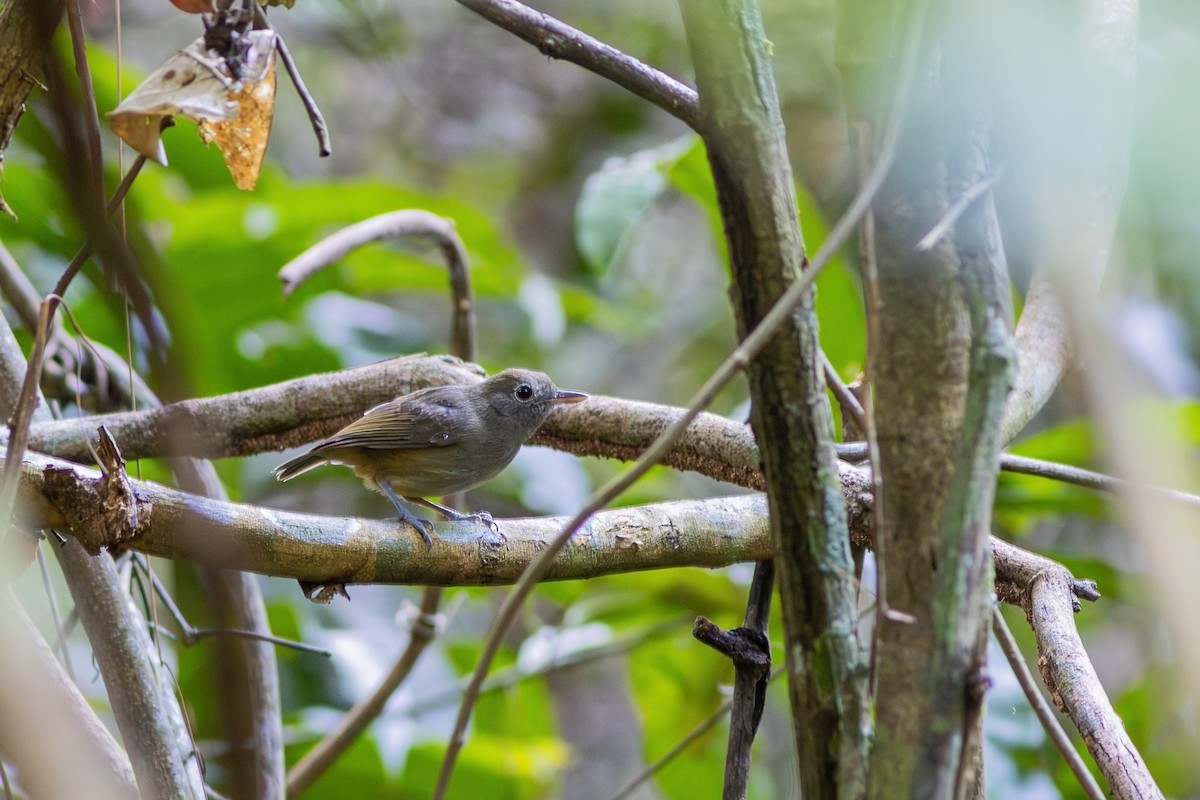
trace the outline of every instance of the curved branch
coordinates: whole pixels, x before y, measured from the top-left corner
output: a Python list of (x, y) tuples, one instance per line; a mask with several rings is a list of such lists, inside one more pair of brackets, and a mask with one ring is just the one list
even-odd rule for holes
[(457, 0), (463, 5), (489, 21), (521, 38), (549, 57), (569, 61), (607, 79), (671, 114), (695, 130), (698, 124), (699, 104), (695, 90), (634, 58), (546, 14), (534, 10), (514, 0)]
[(279, 278), (283, 282), (285, 295), (289, 295), (311, 275), (355, 249), (373, 241), (411, 236), (430, 237), (444, 254), (450, 276), (453, 301), (450, 350), (463, 358), (472, 358), (474, 333), (473, 295), (468, 273), (465, 249), (452, 221), (420, 209), (406, 209), (379, 215), (346, 227), (327, 237), (294, 258), (279, 271)]
[(1059, 722), (1039, 689), (1019, 647), (998, 606), (993, 606), (992, 625), (994, 634), (1031, 706), (1046, 732), (1075, 776), (1081, 787), (1090, 800), (1104, 800), (1105, 795)]
[[(450, 278), (451, 312), (450, 351), (467, 362), (475, 357), (476, 341), (475, 309), (466, 249), (452, 221), (420, 210), (405, 210), (375, 217), (334, 234), (292, 261), (279, 272), (285, 283), (285, 294), (293, 291), (300, 280), (353, 247), (378, 238), (406, 235), (422, 235), (432, 237), (444, 254)], [(286, 786), (288, 797), (300, 794), (352, 744), (357, 738), (382, 712), (387, 701), (405, 679), (421, 654), (437, 633), (433, 621), (442, 597), (442, 587), (426, 586), (421, 599), (421, 617), (412, 625), (408, 643), (383, 680), (369, 695), (359, 700), (330, 732), (288, 772)], [(463, 494), (459, 493), (452, 498), (451, 507), (460, 507)]]
[(1066, 314), (1050, 282), (1044, 274), (1039, 273), (1034, 278), (1026, 295), (1025, 304), (1014, 334), (1014, 348), (1018, 357), (1012, 390), (1005, 408), (1001, 426), (1001, 441), (1006, 443), (1014, 439), (1045, 404), (1058, 385), (1074, 356), (1074, 350), (1069, 337)]
[[(1023, 607), (1036, 637), (1042, 676), (1056, 706), (1070, 717), (1109, 786), (1110, 794), (1120, 798), (1162, 798), (1162, 794), (1107, 696), (1084, 648), (1076, 628), (1069, 601), (1074, 590), (1073, 579), (1063, 566), (1042, 558), (1043, 564), (1030, 572), (1025, 588), (1016, 599)], [(1011, 545), (995, 545), (997, 560), (1007, 554)]]

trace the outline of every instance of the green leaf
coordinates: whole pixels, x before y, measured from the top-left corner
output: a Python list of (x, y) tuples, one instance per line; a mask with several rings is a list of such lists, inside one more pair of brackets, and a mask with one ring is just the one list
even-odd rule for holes
[(627, 156), (606, 159), (601, 168), (586, 179), (575, 212), (576, 244), (586, 264), (594, 274), (605, 273), (615, 261), (619, 260), (632, 235), (643, 220), (646, 211), (668, 186), (662, 165), (674, 162), (690, 143), (690, 139), (681, 139)]
[[(304, 794), (305, 799), (319, 800), (339, 798), (382, 798), (390, 795), (385, 766), (376, 739), (369, 734), (358, 737), (316, 780)], [(285, 747), (285, 759), (288, 764), (293, 764), (319, 741), (315, 738), (300, 743), (290, 744)]]
[[(569, 752), (559, 740), (505, 734), (493, 735), (472, 732), (460, 755), (447, 797), (451, 800), (480, 800), (484, 798), (533, 798), (555, 796), (552, 791), (567, 763)], [(427, 798), (431, 795), (444, 752), (441, 742), (414, 747), (410, 752), (404, 775), (404, 790), (397, 798)]]

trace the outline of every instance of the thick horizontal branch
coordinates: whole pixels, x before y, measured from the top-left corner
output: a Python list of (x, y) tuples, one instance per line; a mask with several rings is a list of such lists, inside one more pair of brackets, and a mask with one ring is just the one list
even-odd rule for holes
[[(481, 369), (443, 356), (409, 356), (363, 367), (307, 377), (229, 395), (189, 400), (153, 409), (37, 424), (31, 430), (29, 449), (82, 463), (91, 463), (93, 457), (87, 442), (101, 424), (110, 432), (127, 459), (173, 456), (216, 458), (247, 455), (295, 447), (333, 433), (373, 405), (426, 386), (473, 383), (482, 379)], [(587, 402), (555, 411), (534, 440), (575, 454), (631, 460), (683, 413), (684, 409), (593, 395)], [(717, 415), (701, 414), (689, 427), (681, 443), (662, 461), (668, 466), (698, 472), (749, 488), (762, 488), (754, 437), (747, 426)]]
[[(367, 366), (306, 377), (228, 395), (188, 400), (158, 408), (33, 424), (31, 428), (29, 449), (81, 463), (94, 461), (89, 442), (101, 424), (112, 434), (126, 459), (157, 457), (223, 458), (250, 455), (296, 447), (331, 434), (376, 404), (427, 386), (478, 382), (485, 373), (477, 366), (446, 356), (415, 355), (394, 359)], [(686, 411), (677, 407), (592, 395), (587, 402), (558, 409), (531, 441), (577, 455), (633, 460)], [(661, 463), (755, 490), (764, 489), (757, 445), (749, 426), (718, 415), (703, 412), (688, 428), (678, 444)], [(1084, 469), (1002, 453), (1000, 459), (1001, 470), (1030, 474), (1111, 492), (1128, 489), (1128, 482)], [(866, 456), (865, 442), (837, 444), (839, 457), (856, 463)], [(1193, 506), (1200, 505), (1200, 497), (1157, 487), (1162, 497)]]
[[(180, 492), (151, 482), (129, 479), (131, 506), (114, 515), (99, 471), (61, 460), (30, 454), (22, 467), (22, 517), (30, 526), (45, 526), (68, 532), (93, 551), (116, 543), (154, 556), (189, 558), (215, 566), (320, 583), (373, 583), (439, 585), (485, 585), (513, 583), (538, 552), (562, 529), (563, 518), (497, 519), (498, 533), (474, 522), (438, 522), (432, 548), (425, 547), (417, 530), (396, 521), (314, 516), (220, 501)], [(595, 516), (556, 559), (547, 577), (552, 580), (591, 578), (606, 574), (681, 566), (717, 567), (769, 557), (766, 499), (756, 494), (728, 498), (677, 502), (610, 510)], [(125, 529), (113, 528), (113, 519), (126, 524)]]
[[(18, 509), (23, 523), (32, 527), (50, 527), (72, 535), (91, 551), (114, 543), (155, 556), (193, 559), (210, 565), (317, 583), (370, 583), (462, 586), (512, 583), (565, 522), (559, 517), (498, 519), (498, 533), (472, 522), (437, 522), (433, 547), (427, 549), (416, 530), (396, 521), (309, 515), (216, 500), (181, 492), (152, 482), (128, 479), (132, 505), (116, 515), (105, 497), (104, 479), (97, 470), (37, 454), (28, 454), (22, 466)], [(586, 579), (616, 573), (687, 566), (712, 568), (770, 557), (766, 503), (761, 494), (669, 502), (606, 510), (596, 515), (555, 559), (548, 580)], [(1007, 598), (1018, 598), (1043, 571), (1062, 565), (996, 540), (996, 574)], [(860, 544), (868, 538), (862, 528), (869, 517), (869, 478), (858, 468), (843, 464), (841, 483), (855, 539)], [(130, 528), (114, 531), (112, 520), (127, 522)]]
[(293, 447), (320, 438), (343, 426), (371, 406), (427, 386), (471, 383), (483, 379), (482, 369), (451, 357), (418, 355), (398, 358), (367, 366), (309, 376), (264, 387), (210, 398), (191, 399), (147, 410), (77, 418), (35, 425), (30, 436), (30, 449), (83, 463), (93, 462), (89, 443), (99, 425), (106, 426), (127, 459), (154, 457), (216, 458), (248, 455)]

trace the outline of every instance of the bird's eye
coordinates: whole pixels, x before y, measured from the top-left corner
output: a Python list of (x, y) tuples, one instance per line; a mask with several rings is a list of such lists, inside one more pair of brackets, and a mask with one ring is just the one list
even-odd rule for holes
[(520, 384), (515, 391), (515, 395), (519, 400), (526, 401), (532, 398), (534, 394), (533, 388), (528, 384)]

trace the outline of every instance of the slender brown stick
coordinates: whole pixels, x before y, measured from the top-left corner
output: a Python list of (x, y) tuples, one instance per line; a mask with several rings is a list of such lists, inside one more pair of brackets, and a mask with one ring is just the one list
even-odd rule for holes
[[(687, 748), (692, 743), (709, 730), (730, 712), (733, 702), (732, 698), (725, 701), (711, 714), (699, 723), (664, 754), (649, 765), (617, 793), (613, 795), (612, 800), (623, 800), (629, 796), (659, 770)], [(785, 668), (780, 666), (769, 675), (771, 679), (776, 678)]]
[(451, 281), (452, 307), (452, 322), (450, 338), (450, 351), (463, 360), (473, 359), (474, 325), (474, 303), (465, 248), (451, 220), (417, 209), (405, 209), (379, 215), (341, 229), (305, 250), (280, 269), (278, 275), (284, 286), (284, 295), (289, 295), (313, 274), (357, 248), (374, 241), (410, 236), (428, 238), (434, 241), (444, 256)]
[(38, 405), (38, 390), (42, 365), (52, 317), (61, 299), (58, 295), (51, 294), (42, 302), (32, 350), (20, 392), (9, 425), (9, 438), (5, 451), (5, 460), (0, 487), (0, 534), (7, 535), (14, 510), (13, 505), (17, 490), (22, 455), (25, 451), (28, 439), (30, 422)]
[[(90, 237), (80, 248), (72, 258), (57, 282), (52, 293), (60, 297), (64, 296), (69, 285), (82, 267), (95, 251), (95, 246)], [(106, 213), (111, 216), (120, 206), (140, 171), (147, 161), (146, 157), (139, 155), (135, 160), (118, 186), (106, 207)], [(168, 118), (164, 118), (163, 124), (164, 128), (172, 124)]]
[[(1078, 467), (1005, 453), (1000, 456), (1001, 468), (1006, 471), (1037, 476), (1103, 491), (1114, 493), (1124, 492), (1132, 487), (1131, 481)], [(1159, 498), (1195, 508), (1200, 508), (1200, 496), (1176, 490), (1146, 485), (1145, 489)]]
[[(307, 113), (319, 146), (319, 156), (323, 158), (331, 155), (332, 151), (328, 128), (323, 116), (315, 100), (309, 91), (282, 36), (276, 30), (275, 43), (276, 50)], [(262, 7), (254, 3), (255, 25), (273, 29)]]
[(426, 647), (437, 635), (438, 627), (436, 615), (441, 596), (441, 589), (430, 587), (423, 592), (419, 615), (411, 623), (409, 641), (400, 656), (372, 693), (354, 706), (324, 738), (289, 770), (287, 777), (287, 796), (291, 798), (300, 796), (382, 713), (388, 700), (405, 679)]
[(104, 194), (103, 165), (99, 125), (99, 116), (96, 104), (93, 83), (87, 59), (86, 44), (78, 0), (70, 0), (67, 4), (67, 16), (76, 72), (80, 85), (80, 95), (83, 106), (84, 124), (87, 141), (91, 189), (97, 205)]
[(1103, 800), (1106, 796), (1078, 753), (1066, 732), (1059, 723), (1051, 707), (1042, 694), (999, 607), (995, 606), (993, 610), (993, 631), (1020, 685), (1047, 734), (1071, 769), (1084, 791), (1091, 800)]
[(570, 61), (624, 88), (676, 117), (693, 129), (697, 129), (699, 102), (695, 90), (634, 58), (546, 14), (534, 10), (514, 0), (457, 0), (463, 5), (499, 27), (505, 29), (532, 44), (548, 57)]
[[(224, 636), (249, 639), (331, 658), (332, 651), (312, 645), (248, 629), (210, 628), (201, 628), (194, 626), (188, 621), (159, 577), (151, 568), (148, 559), (138, 553), (132, 562), (141, 573), (146, 575), (158, 600), (164, 605), (180, 632), (178, 636), (171, 637), (190, 647), (205, 638)], [(160, 632), (167, 632), (159, 626)]]

